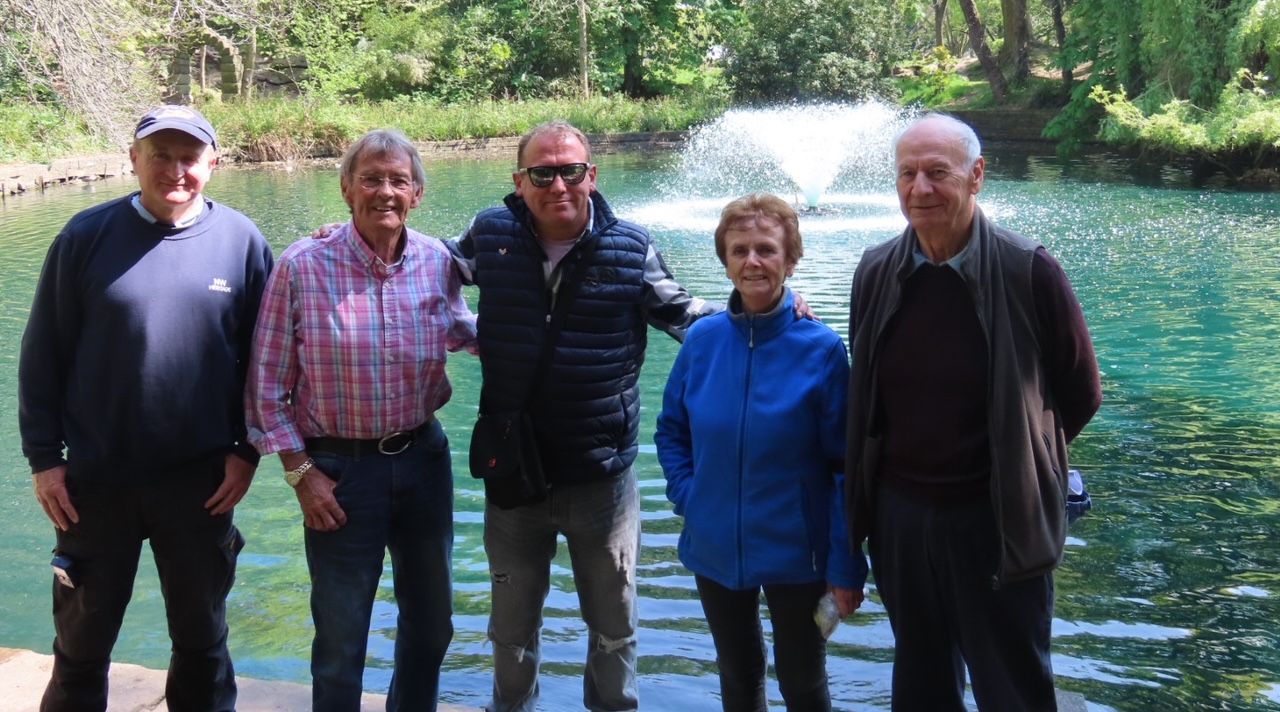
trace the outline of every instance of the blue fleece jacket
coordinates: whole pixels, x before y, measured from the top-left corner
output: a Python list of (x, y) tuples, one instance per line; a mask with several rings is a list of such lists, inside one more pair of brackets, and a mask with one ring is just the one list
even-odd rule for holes
[(770, 584), (795, 584), (823, 580), (847, 588), (862, 588), (868, 571), (864, 556), (849, 551), (842, 505), (842, 465), (849, 366), (843, 341), (827, 325), (794, 316), (793, 296), (787, 289), (778, 307), (766, 315), (745, 315), (736, 292), (731, 298), (729, 311), (703, 318), (691, 328), (669, 376), (654, 438), (667, 482), (667, 495), (685, 521), (678, 548), (681, 563), (694, 572), (735, 590)]

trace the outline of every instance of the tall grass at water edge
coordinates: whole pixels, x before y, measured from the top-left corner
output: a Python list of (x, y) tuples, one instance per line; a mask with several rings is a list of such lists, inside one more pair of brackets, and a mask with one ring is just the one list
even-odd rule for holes
[(351, 104), (342, 104), (301, 99), (276, 99), (246, 103), (213, 104), (202, 108), (218, 129), (224, 153), (248, 161), (282, 160), (339, 154), (351, 141), (370, 129), (384, 127), (398, 128), (414, 141), (436, 141), (520, 135), (537, 124), (553, 119), (564, 119), (588, 133), (617, 133), (684, 130), (719, 115), (726, 107), (720, 101), (693, 98), (640, 100), (609, 97), (586, 100), (544, 100), (447, 105), (409, 101)]
[[(723, 98), (693, 95), (644, 100), (600, 96), (589, 100), (547, 99), (524, 101), (498, 101), (448, 105), (404, 99), (377, 103), (347, 103), (321, 98), (272, 98), (204, 104), (199, 107), (218, 130), (221, 154), (232, 159), (250, 161), (283, 161), (339, 155), (350, 142), (372, 128), (389, 127), (401, 129), (412, 140), (433, 141), (520, 135), (537, 124), (557, 118), (566, 120), (588, 133), (616, 133), (685, 130), (720, 115), (727, 107)], [(86, 125), (61, 109), (43, 104), (0, 104), (0, 163), (47, 162), (60, 157), (125, 149), (94, 136)]]

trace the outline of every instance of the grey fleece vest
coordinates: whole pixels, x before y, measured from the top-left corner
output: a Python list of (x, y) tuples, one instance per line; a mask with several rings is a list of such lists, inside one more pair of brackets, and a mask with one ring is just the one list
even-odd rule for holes
[[(1061, 560), (1066, 533), (1065, 498), (1067, 459), (1066, 437), (1042, 366), (1032, 288), (1032, 263), (1039, 243), (992, 224), (979, 209), (975, 213), (968, 255), (959, 270), (971, 293), (989, 350), (988, 425), (991, 447), (991, 495), (1001, 542), (1000, 565), (992, 585), (1039, 575), (1055, 568)], [(917, 238), (910, 226), (900, 237), (866, 250), (853, 281), (849, 332), (853, 365), (850, 390), (846, 498), (852, 541), (858, 545), (869, 535), (875, 498), (876, 435), (872, 430), (878, 348), (885, 328), (899, 306), (904, 280), (909, 274)]]

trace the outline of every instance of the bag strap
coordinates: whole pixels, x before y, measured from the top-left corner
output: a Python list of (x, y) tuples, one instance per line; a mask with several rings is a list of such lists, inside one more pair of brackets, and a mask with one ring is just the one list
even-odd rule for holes
[(538, 384), (542, 379), (548, 367), (566, 315), (569, 308), (576, 299), (591, 256), (599, 240), (599, 236), (591, 236), (586, 244), (579, 246), (577, 259), (570, 274), (561, 276), (554, 307), (549, 317), (548, 325), (543, 344), (529, 383), (529, 388), (521, 408), (527, 410)]

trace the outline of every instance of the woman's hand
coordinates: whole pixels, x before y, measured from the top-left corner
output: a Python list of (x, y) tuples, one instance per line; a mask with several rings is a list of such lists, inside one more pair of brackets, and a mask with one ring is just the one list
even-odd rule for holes
[(841, 587), (833, 584), (828, 588), (834, 595), (839, 613), (841, 618), (847, 617), (859, 608), (864, 599), (864, 592), (860, 589), (854, 589)]

